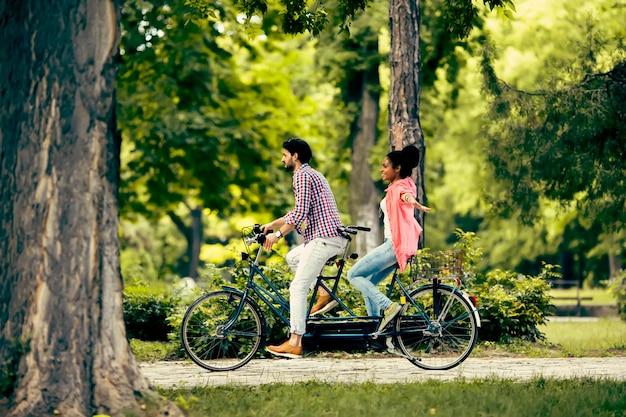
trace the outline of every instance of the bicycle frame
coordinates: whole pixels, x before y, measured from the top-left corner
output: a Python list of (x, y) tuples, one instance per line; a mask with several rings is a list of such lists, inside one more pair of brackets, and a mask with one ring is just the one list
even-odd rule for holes
[[(290, 309), (288, 300), (283, 296), (272, 282), (266, 277), (258, 263), (264, 246), (260, 245), (254, 258), (249, 263), (250, 270), (242, 298), (242, 302), (235, 315), (226, 326), (227, 329), (235, 321), (241, 310), (244, 300), (252, 298), (251, 293), (255, 294), (286, 326), (290, 328), (290, 321), (286, 314)], [(441, 326), (440, 317), (445, 317), (452, 301), (448, 299), (445, 305), (441, 305), (438, 296), (437, 287), (442, 286), (467, 298), (465, 294), (460, 290), (460, 280), (456, 278), (456, 286), (442, 284), (438, 279), (427, 280), (433, 284), (434, 304), (434, 320), (427, 316), (422, 307), (411, 298), (410, 293), (419, 288), (418, 280), (407, 286), (401, 282), (397, 267), (387, 287), (386, 296), (390, 299), (396, 287), (400, 295), (401, 304), (411, 303), (429, 324), (428, 332), (435, 332), (437, 328)], [(340, 317), (308, 317), (308, 321), (314, 323), (338, 323), (348, 321), (377, 323), (382, 319), (378, 316), (362, 316), (358, 315), (344, 303), (336, 293), (350, 248), (347, 244), (344, 253), (337, 260), (337, 274), (329, 276), (322, 275), (324, 271), (318, 276), (308, 308), (310, 311), (320, 287), (324, 288), (338, 304), (349, 315)], [(372, 338), (375, 332), (348, 332), (342, 333), (317, 334), (317, 337), (330, 338)], [(393, 336), (399, 334), (394, 330), (388, 330), (377, 334), (382, 337)], [(328, 286), (324, 280), (334, 280), (333, 285)], [(259, 276), (263, 284), (255, 282), (255, 276)], [(236, 288), (228, 286), (222, 288), (240, 291)], [(480, 320), (476, 310), (474, 312), (480, 327)], [(465, 317), (461, 316), (454, 319), (459, 321)], [(244, 259), (250, 255), (244, 253)], [(304, 337), (311, 337), (308, 333)], [(468, 298), (468, 302), (473, 304)]]
[[(266, 277), (261, 268), (259, 262), (260, 257), (264, 247), (260, 245), (254, 258), (249, 263), (250, 270), (246, 284), (242, 296), (242, 302), (232, 320), (227, 324), (227, 328), (235, 321), (241, 310), (244, 300), (252, 298), (251, 293), (255, 294), (287, 327), (290, 327), (290, 322), (285, 313), (290, 310), (289, 303), (272, 282)], [(324, 276), (320, 275), (312, 297), (307, 310), (310, 311), (314, 301), (318, 286), (322, 279), (334, 279), (336, 280), (332, 290), (322, 283), (328, 292), (334, 295), (336, 292), (337, 286), (345, 265), (345, 260), (348, 256), (350, 248), (347, 244), (344, 252), (337, 260), (338, 270), (336, 276)], [(228, 289), (237, 291), (241, 291), (234, 287), (226, 286), (222, 286), (223, 289)], [(263, 284), (260, 284), (255, 281), (255, 276), (259, 276)], [(242, 259), (245, 260), (250, 256), (246, 253), (242, 253)], [(327, 261), (327, 265), (337, 258), (335, 257)], [(344, 303), (339, 300), (340, 303), (348, 310)]]

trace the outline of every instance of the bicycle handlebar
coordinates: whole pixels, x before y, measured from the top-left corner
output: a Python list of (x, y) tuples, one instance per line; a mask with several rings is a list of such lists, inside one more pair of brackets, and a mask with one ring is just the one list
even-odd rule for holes
[(255, 224), (252, 231), (253, 235), (246, 238), (245, 237), (245, 242), (248, 246), (255, 242), (261, 244), (262, 246), (264, 242), (266, 237), (265, 233), (262, 231), (259, 224)]

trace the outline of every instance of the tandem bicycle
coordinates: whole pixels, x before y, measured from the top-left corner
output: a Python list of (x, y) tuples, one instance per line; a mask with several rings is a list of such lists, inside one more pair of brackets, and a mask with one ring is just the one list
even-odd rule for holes
[[(321, 347), (324, 341), (363, 340), (363, 350), (384, 349), (405, 358), (414, 365), (426, 370), (446, 370), (457, 366), (470, 355), (477, 341), (480, 319), (474, 298), (470, 297), (462, 291), (462, 253), (457, 251), (431, 253), (427, 261), (418, 262), (414, 256), (410, 263), (410, 274), (402, 274), (396, 269), (387, 287), (387, 296), (399, 297), (402, 310), (384, 329), (378, 329), (383, 317), (358, 315), (343, 302), (337, 293), (339, 281), (348, 259), (355, 259), (359, 256), (350, 250), (350, 241), (357, 232), (371, 230), (361, 226), (344, 226), (339, 230), (348, 241), (343, 253), (328, 260), (327, 265), (336, 265), (336, 273), (326, 277), (323, 270), (318, 276), (307, 311), (310, 312), (320, 287), (324, 287), (343, 310), (341, 317), (327, 315), (313, 316), (307, 315), (307, 330), (303, 338), (303, 345)], [(197, 365), (212, 371), (225, 371), (234, 370), (247, 364), (265, 345), (269, 327), (260, 303), (289, 329), (289, 302), (266, 276), (259, 262), (262, 252), (265, 235), (258, 224), (242, 229), (242, 237), (247, 251), (242, 253), (242, 261), (248, 261), (248, 277), (243, 289), (225, 285), (219, 290), (206, 293), (195, 300), (185, 312), (180, 329), (184, 350)], [(410, 283), (401, 282), (406, 275), (411, 276)]]

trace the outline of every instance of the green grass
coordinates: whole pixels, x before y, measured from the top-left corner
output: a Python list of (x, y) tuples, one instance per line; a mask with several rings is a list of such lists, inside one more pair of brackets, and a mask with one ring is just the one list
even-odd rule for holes
[(168, 360), (181, 359), (182, 357), (181, 352), (178, 352), (179, 343), (173, 342), (161, 342), (143, 341), (136, 339), (130, 339), (130, 346), (137, 360), (141, 362), (151, 362)]
[(538, 343), (532, 343), (527, 341), (517, 340), (507, 344), (499, 344), (488, 342), (481, 342), (472, 353), (472, 357), (509, 356), (542, 357), (589, 357), (624, 356), (626, 349), (626, 322), (615, 317), (613, 318), (603, 318), (596, 321), (583, 321), (568, 319), (552, 320), (538, 328), (544, 334), (545, 340)]
[(545, 335), (548, 342), (559, 347), (565, 356), (603, 356), (615, 354), (623, 355), (626, 350), (626, 322), (616, 318), (602, 318), (597, 321), (551, 321), (546, 325), (539, 328)]
[(499, 379), (445, 382), (433, 380), (421, 383), (397, 384), (330, 384), (319, 382), (309, 382), (291, 385), (279, 384), (248, 387), (238, 386), (206, 387), (186, 389), (160, 389), (160, 393), (176, 403), (187, 412), (189, 417), (209, 416), (214, 417), (229, 416), (315, 417), (432, 416), (450, 417), (467, 416), (521, 417), (532, 416), (569, 417), (626, 417), (626, 387), (622, 381), (586, 379), (561, 380), (538, 378), (528, 382), (516, 382)]

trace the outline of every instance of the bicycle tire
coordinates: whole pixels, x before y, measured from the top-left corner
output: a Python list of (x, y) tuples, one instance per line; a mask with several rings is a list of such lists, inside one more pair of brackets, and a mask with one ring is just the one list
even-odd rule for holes
[(184, 350), (195, 363), (204, 368), (213, 371), (228, 371), (242, 367), (252, 359), (265, 340), (265, 321), (261, 311), (250, 301), (246, 300), (239, 315), (229, 328), (225, 327), (235, 314), (242, 300), (242, 293), (229, 290), (208, 293), (198, 298), (186, 311), (181, 324), (181, 337)]
[(434, 317), (433, 300), (434, 296), (433, 285), (429, 284), (413, 291), (410, 296), (415, 303), (421, 306), (422, 312), (413, 304), (407, 301), (395, 322), (396, 336), (396, 344), (408, 359), (415, 365), (423, 369), (432, 370), (445, 370), (450, 369), (458, 365), (469, 356), (475, 346), (478, 335), (478, 327), (473, 307), (468, 300), (452, 287), (446, 286), (438, 286), (439, 304), (444, 311), (440, 312), (439, 317)]

